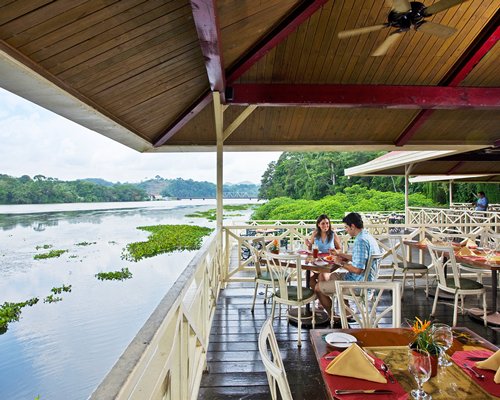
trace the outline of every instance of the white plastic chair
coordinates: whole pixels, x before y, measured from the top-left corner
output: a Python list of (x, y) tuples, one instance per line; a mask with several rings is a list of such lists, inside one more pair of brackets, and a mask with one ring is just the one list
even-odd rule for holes
[[(336, 292), (339, 300), (341, 324), (343, 329), (349, 329), (347, 314), (349, 313), (352, 317), (360, 326), (360, 328), (377, 328), (380, 321), (392, 312), (392, 328), (399, 328), (401, 325), (401, 282), (373, 281), (364, 282), (354, 281), (336, 281)], [(391, 291), (392, 299), (392, 305), (386, 306), (381, 304), (384, 292)]]
[[(460, 277), (460, 268), (456, 261), (453, 246), (443, 246), (428, 244), (427, 246), (432, 259), (433, 264), (435, 267), (438, 280), (431, 316), (435, 314), (440, 289), (441, 290), (454, 295), (454, 307), (453, 322), (452, 326), (455, 327), (457, 323), (458, 305), (458, 299), (461, 298), (461, 303), (462, 315), (465, 311), (464, 306), (464, 297), (467, 295), (482, 295), (483, 299), (484, 325), (487, 326), (487, 320), (486, 291), (482, 283), (469, 279)], [(445, 267), (448, 267), (448, 274), (451, 270), (452, 277), (447, 277), (445, 274)]]
[[(280, 303), (280, 317), (281, 315), (281, 304), (285, 304), (289, 307), (297, 307), (298, 311), (297, 317), (298, 335), (298, 347), (301, 347), (301, 308), (307, 304), (312, 302), (312, 326), (315, 327), (315, 311), (314, 302), (316, 299), (316, 295), (313, 290), (302, 286), (302, 280), (301, 257), (298, 255), (291, 255), (277, 254), (266, 252), (265, 255), (268, 265), (268, 269), (271, 274), (273, 287), (273, 301), (271, 317), (273, 320), (274, 316), (276, 303)], [(290, 277), (296, 276), (296, 285), (292, 285)]]
[(270, 389), (272, 399), (277, 400), (277, 390), (278, 388), (282, 399), (285, 400), (292, 400), (292, 396), (286, 374), (273, 328), (272, 323), (273, 319), (269, 318), (264, 323), (260, 331), (258, 345), (262, 361), (265, 367)]
[(256, 237), (248, 244), (250, 244), (249, 248), (255, 270), (255, 275), (254, 280), (255, 282), (253, 300), (251, 310), (252, 313), (254, 313), (255, 302), (259, 284), (261, 284), (265, 286), (264, 304), (266, 304), (268, 297), (268, 287), (272, 285), (272, 279), (270, 274), (266, 267), (264, 272), (261, 267), (261, 264), (264, 258), (263, 254), (266, 250), (266, 246), (264, 237)]
[[(416, 275), (422, 278), (425, 274), (426, 282), (426, 289), (425, 287), (426, 298), (428, 298), (429, 290), (429, 267), (424, 264), (412, 262), (409, 263), (406, 252), (406, 245), (404, 244), (403, 237), (399, 236), (396, 238), (391, 238), (393, 265), (393, 271), (391, 281), (394, 281), (395, 274), (397, 270), (403, 270), (403, 276), (401, 294), (403, 297), (407, 275), (408, 274), (413, 274), (413, 292), (416, 288)], [(402, 255), (398, 256), (398, 248), (399, 248)]]

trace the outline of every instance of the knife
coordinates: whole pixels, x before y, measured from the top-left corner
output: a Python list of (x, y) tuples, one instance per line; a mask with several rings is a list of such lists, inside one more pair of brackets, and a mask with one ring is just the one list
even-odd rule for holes
[(334, 393), (336, 395), (357, 394), (389, 394), (393, 393), (391, 390), (387, 390), (375, 389), (373, 390), (335, 390)]

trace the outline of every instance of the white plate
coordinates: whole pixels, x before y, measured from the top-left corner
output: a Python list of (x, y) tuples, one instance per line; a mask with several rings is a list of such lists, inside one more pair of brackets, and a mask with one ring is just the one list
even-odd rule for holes
[(321, 260), (316, 260), (315, 262), (314, 260), (314, 265), (319, 266), (324, 266), (328, 265), (328, 262)]
[(325, 337), (325, 341), (330, 345), (339, 348), (345, 348), (349, 347), (352, 343), (356, 343), (357, 339), (353, 336), (349, 334), (337, 332), (332, 333), (328, 334)]

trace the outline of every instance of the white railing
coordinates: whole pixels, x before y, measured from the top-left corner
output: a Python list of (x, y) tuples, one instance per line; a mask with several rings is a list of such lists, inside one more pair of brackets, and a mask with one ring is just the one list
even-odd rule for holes
[(109, 373), (91, 396), (90, 400), (127, 399), (148, 400), (197, 399), (203, 370), (206, 369), (206, 356), (210, 330), (222, 279), (222, 252), (214, 234), (192, 260), (152, 314)]

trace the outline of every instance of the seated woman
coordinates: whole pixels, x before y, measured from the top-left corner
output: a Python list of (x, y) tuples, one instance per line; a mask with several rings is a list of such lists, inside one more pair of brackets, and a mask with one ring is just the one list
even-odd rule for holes
[[(316, 228), (312, 233), (310, 237), (305, 240), (306, 245), (310, 250), (314, 244), (318, 247), (319, 253), (329, 253), (331, 249), (340, 250), (341, 246), (340, 237), (332, 230), (330, 220), (326, 214), (322, 214), (317, 219), (316, 224)], [(315, 287), (320, 278), (318, 273), (312, 273), (310, 280), (310, 287), (314, 290)], [(324, 276), (321, 280), (328, 280), (328, 276)], [(327, 273), (321, 273), (321, 275), (330, 275)]]

